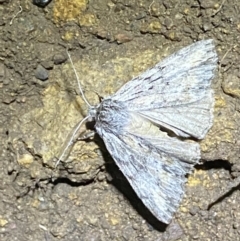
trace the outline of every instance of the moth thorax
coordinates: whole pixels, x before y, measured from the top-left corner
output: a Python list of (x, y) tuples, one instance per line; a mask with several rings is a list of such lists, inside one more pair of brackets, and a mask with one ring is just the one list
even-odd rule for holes
[(111, 99), (106, 99), (101, 102), (101, 103), (98, 109), (97, 108), (96, 118), (96, 122), (104, 124), (107, 127), (117, 130), (123, 129), (126, 124), (127, 124), (129, 117), (129, 115), (126, 107), (123, 102), (117, 101), (115, 101)]

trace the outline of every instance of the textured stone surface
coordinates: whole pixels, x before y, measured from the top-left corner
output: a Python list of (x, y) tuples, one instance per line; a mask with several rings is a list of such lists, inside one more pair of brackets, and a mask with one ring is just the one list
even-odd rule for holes
[[(162, 1), (160, 5), (155, 1), (77, 1), (55, 0), (43, 9), (34, 6), (31, 1), (2, 1), (0, 8), (0, 64), (4, 78), (0, 83), (0, 156), (0, 240), (52, 240), (72, 241), (79, 240), (127, 240), (131, 241), (182, 240), (239, 240), (240, 206), (239, 184), (240, 136), (239, 66), (240, 60), (239, 43), (239, 1), (182, 1)], [(201, 143), (202, 153), (202, 161), (188, 179), (185, 197), (171, 224), (167, 227), (157, 221), (141, 203), (111, 158), (100, 139), (96, 137), (87, 141), (79, 141), (73, 147), (66, 161), (54, 169), (56, 158), (74, 127), (87, 113), (87, 106), (77, 94), (78, 90), (75, 76), (68, 60), (57, 65), (51, 62), (56, 54), (70, 52), (85, 93), (91, 105), (99, 103), (99, 96), (105, 97), (113, 93), (127, 81), (157, 63), (164, 57), (197, 40), (214, 38), (219, 58), (219, 67), (212, 86), (215, 92), (214, 124), (207, 136)], [(35, 80), (35, 71), (39, 64), (48, 69), (48, 81)], [(9, 23), (19, 10), (19, 3), (24, 10), (15, 17), (11, 26)], [(92, 129), (92, 125), (83, 125), (81, 131)], [(131, 37), (131, 41), (127, 41), (126, 35)]]

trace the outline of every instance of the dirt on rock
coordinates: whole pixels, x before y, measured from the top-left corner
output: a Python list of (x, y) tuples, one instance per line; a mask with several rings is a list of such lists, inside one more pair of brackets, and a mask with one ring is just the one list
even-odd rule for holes
[[(240, 66), (240, 2), (236, 0), (197, 0), (170, 1), (160, 0), (101, 0), (53, 0), (44, 7), (35, 6), (31, 0), (0, 0), (0, 135), (0, 241), (16, 240), (73, 241), (79, 240), (106, 241), (110, 240), (123, 241), (222, 240), (240, 240)], [(214, 124), (204, 140), (200, 141), (202, 152), (202, 161), (189, 176), (184, 198), (170, 225), (165, 225), (157, 221), (137, 197), (133, 190), (108, 153), (102, 140), (96, 136), (85, 141), (79, 141), (66, 153), (70, 155), (65, 163), (61, 163), (55, 168), (56, 161), (70, 137), (74, 128), (87, 114), (87, 106), (78, 94), (77, 82), (66, 52), (68, 48), (87, 97), (91, 105), (98, 104), (100, 99), (113, 93), (133, 77), (159, 62), (163, 58), (196, 41), (210, 38), (214, 40), (219, 59), (218, 66), (212, 87), (215, 93)], [(81, 133), (93, 128), (91, 124), (82, 125)]]

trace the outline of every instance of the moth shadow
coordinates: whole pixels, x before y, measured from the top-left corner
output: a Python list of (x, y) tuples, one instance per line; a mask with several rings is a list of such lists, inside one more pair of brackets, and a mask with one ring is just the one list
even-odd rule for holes
[(159, 221), (148, 209), (143, 203), (132, 188), (128, 181), (123, 174), (116, 164), (111, 156), (108, 152), (101, 138), (95, 135), (94, 140), (99, 146), (101, 150), (105, 163), (106, 171), (111, 175), (112, 179), (109, 183), (110, 183), (119, 191), (126, 197), (129, 202), (142, 217), (148, 222), (150, 229), (155, 229), (161, 232), (165, 232), (168, 225), (167, 225)]
[[(239, 180), (240, 182), (240, 177), (237, 178), (229, 181), (229, 182), (228, 186), (224, 188), (225, 190), (216, 195), (214, 199), (209, 203), (207, 210), (209, 210), (214, 206), (222, 202), (228, 197), (229, 197), (236, 191), (240, 189), (240, 185)], [(195, 168), (201, 170), (206, 170), (219, 169), (228, 171), (231, 176), (232, 169), (232, 165), (229, 161), (225, 160), (217, 159), (218, 160), (208, 161), (207, 161), (203, 163), (196, 166)]]

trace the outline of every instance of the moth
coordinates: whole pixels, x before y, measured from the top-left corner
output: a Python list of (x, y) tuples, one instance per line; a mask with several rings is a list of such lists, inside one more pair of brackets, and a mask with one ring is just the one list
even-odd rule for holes
[[(214, 100), (211, 84), (218, 61), (213, 40), (209, 39), (196, 42), (174, 53), (146, 71), (125, 84), (114, 94), (103, 99), (99, 105), (91, 106), (85, 98), (78, 78), (79, 89), (83, 98), (89, 107), (88, 115), (80, 122), (74, 132), (73, 136), (77, 133), (83, 122), (87, 120), (95, 120), (95, 131), (103, 140), (108, 151), (143, 203), (159, 221), (169, 224), (184, 195), (184, 185), (186, 181), (186, 174), (191, 173), (193, 166), (199, 162), (201, 156), (199, 143), (193, 140), (203, 139), (212, 125)], [(73, 137), (64, 151), (73, 143)]]

